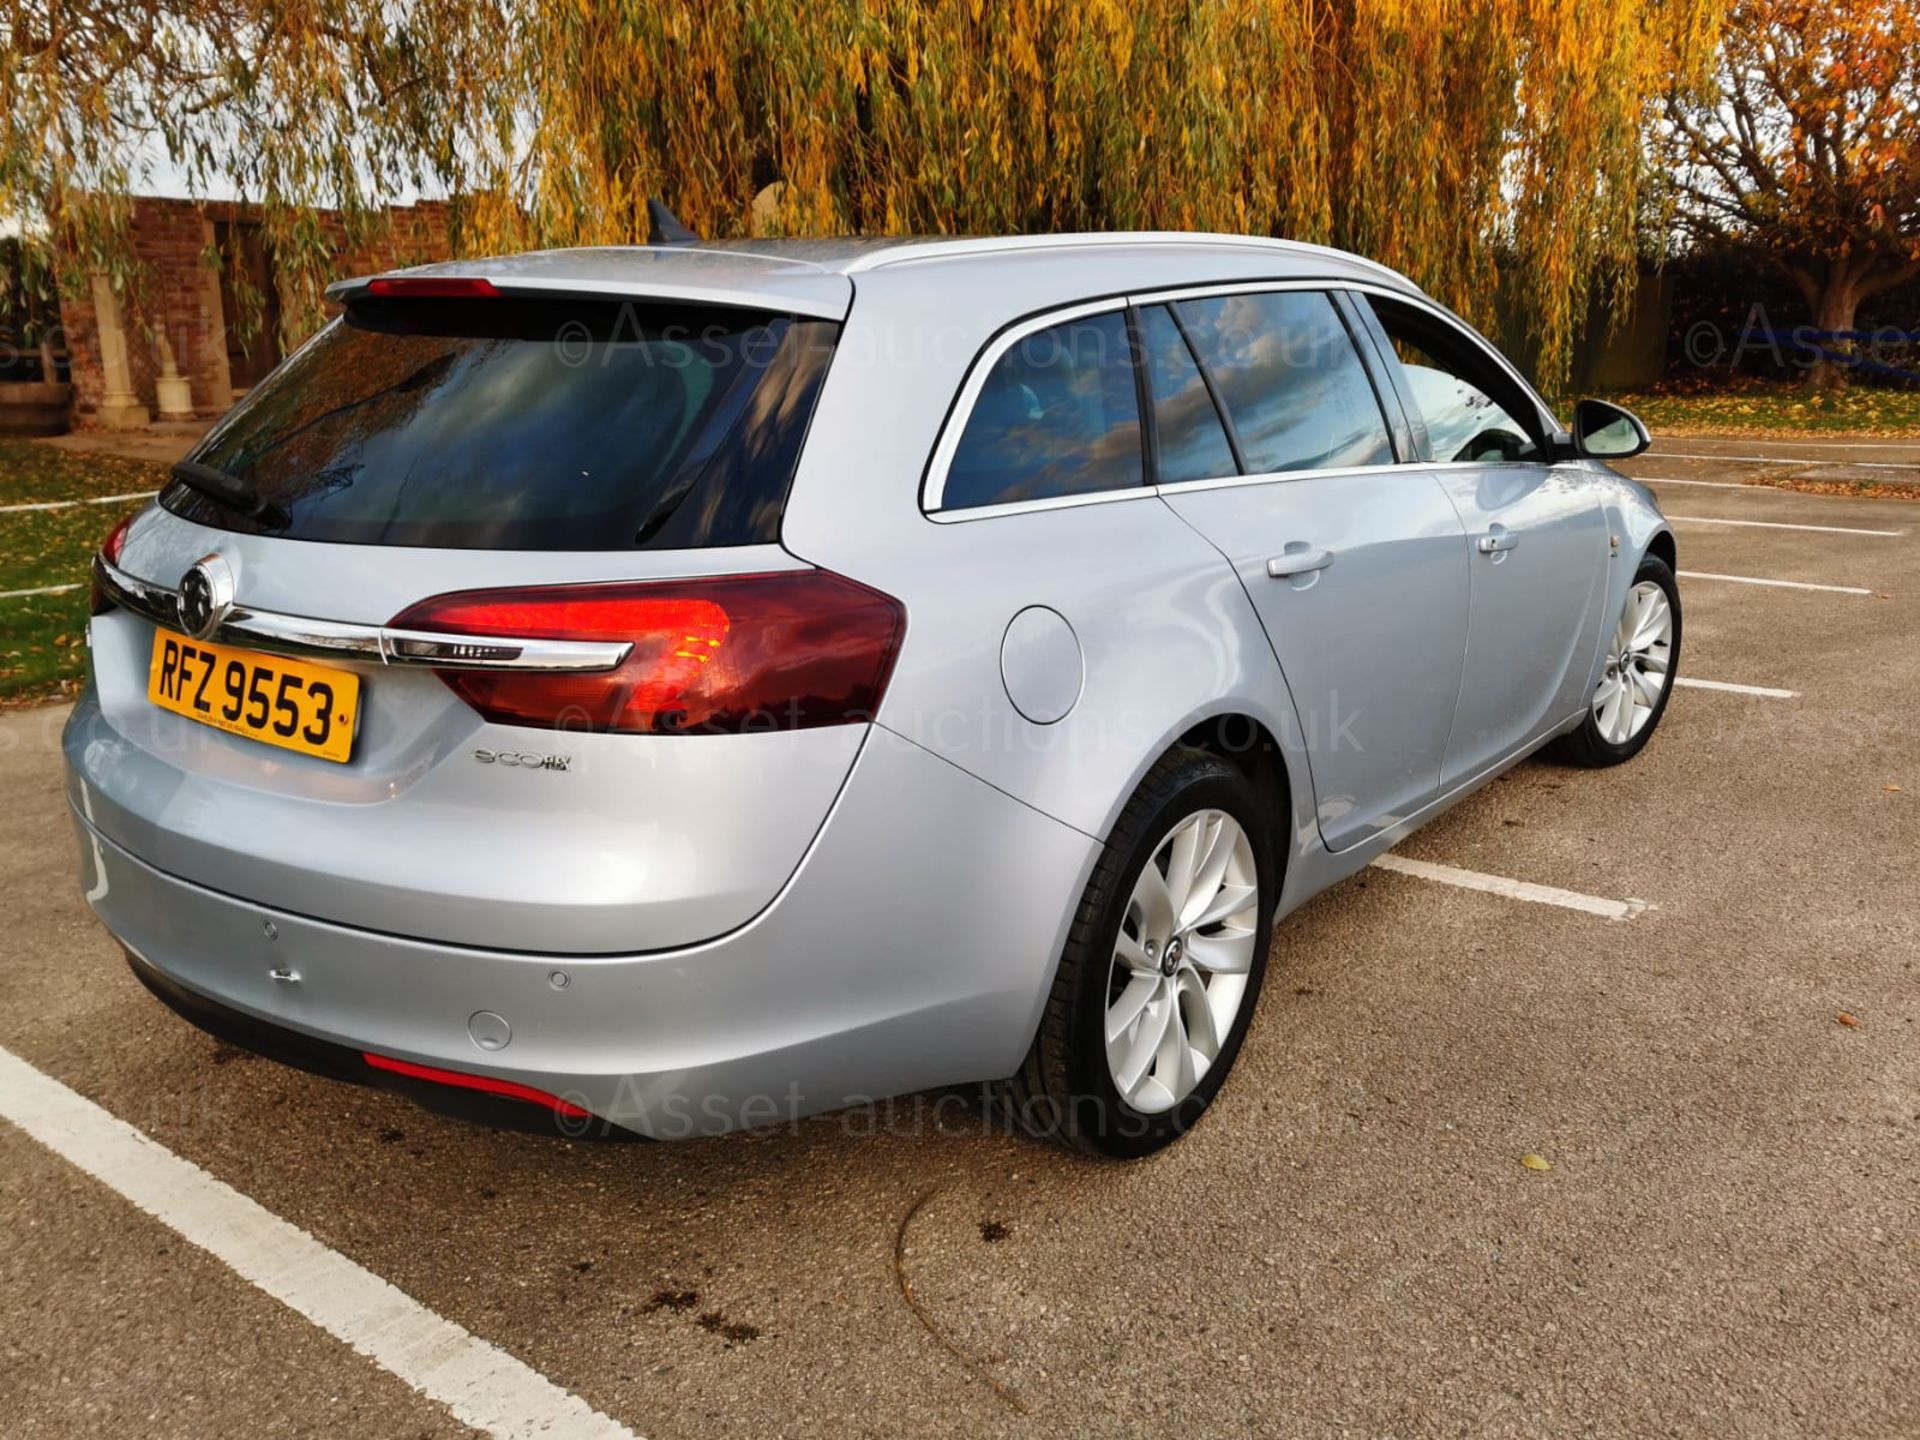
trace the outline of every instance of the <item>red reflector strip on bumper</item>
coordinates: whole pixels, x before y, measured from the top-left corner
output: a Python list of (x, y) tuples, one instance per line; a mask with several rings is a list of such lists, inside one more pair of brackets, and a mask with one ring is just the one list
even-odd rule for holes
[(591, 1119), (591, 1112), (562, 1098), (529, 1086), (492, 1077), (446, 1070), (362, 1051), (362, 1058), (373, 1067), (412, 1078), (473, 1090), (540, 1105), (568, 1118)]

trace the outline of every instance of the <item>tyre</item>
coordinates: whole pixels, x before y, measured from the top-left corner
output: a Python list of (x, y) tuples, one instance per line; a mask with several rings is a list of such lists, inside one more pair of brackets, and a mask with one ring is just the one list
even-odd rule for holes
[(1658, 556), (1645, 556), (1627, 593), (1621, 616), (1609, 637), (1604, 667), (1581, 726), (1557, 740), (1553, 753), (1569, 763), (1590, 768), (1612, 766), (1630, 759), (1648, 743), (1663, 716), (1680, 659), (1682, 628), (1681, 607), (1673, 571)]
[(1141, 1157), (1165, 1146), (1189, 1130), (1209, 1106), (1238, 1054), (1263, 981), (1277, 892), (1270, 822), (1241, 770), (1206, 751), (1180, 748), (1157, 762), (1123, 812), (1082, 897), (1035, 1040), (1020, 1073), (999, 1088), (1015, 1119), (1032, 1133), (1081, 1151), (1118, 1158)]

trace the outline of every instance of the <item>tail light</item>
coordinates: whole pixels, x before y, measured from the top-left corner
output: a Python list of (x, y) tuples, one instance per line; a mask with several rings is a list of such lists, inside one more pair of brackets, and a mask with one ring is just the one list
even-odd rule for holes
[[(102, 544), (100, 554), (107, 562), (117, 565), (124, 547), (128, 531), (132, 523), (133, 515), (119, 521), (109, 532)], [(92, 578), (90, 598), (90, 614), (97, 616), (113, 608), (113, 602), (104, 594), (97, 575)]]
[(544, 728), (651, 733), (721, 733), (797, 729), (869, 720), (879, 707), (904, 630), (905, 612), (895, 599), (831, 572), (812, 570), (731, 577), (457, 593), (431, 598), (395, 617), (394, 629), (533, 639), (624, 640), (633, 648), (616, 669), (591, 674), (444, 668), (437, 672), (450, 689), (491, 721)]

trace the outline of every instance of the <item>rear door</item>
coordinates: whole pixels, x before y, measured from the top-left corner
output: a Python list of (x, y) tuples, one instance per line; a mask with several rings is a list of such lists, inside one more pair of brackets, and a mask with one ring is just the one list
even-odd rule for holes
[(1541, 735), (1579, 708), (1585, 696), (1608, 553), (1608, 528), (1596, 493), (1577, 466), (1556, 467), (1544, 416), (1531, 396), (1480, 340), (1430, 307), (1385, 296), (1357, 294), (1353, 298), (1413, 422), (1416, 445), (1458, 512), (1469, 540), (1471, 584), (1467, 655), (1456, 716), (1441, 775), (1443, 789), (1469, 779)]
[(1434, 797), (1459, 690), (1467, 627), (1468, 577), (1463, 529), (1454, 507), (1432, 474), (1398, 465), (1388, 422), (1346, 323), (1328, 294), (1308, 287), (1168, 299), (1143, 306), (1140, 321), (1159, 411), (1207, 414), (1209, 397), (1225, 417), (1227, 446), (1214, 445), (1203, 426), (1159, 421), (1163, 499), (1231, 560), (1259, 614), (1294, 698), (1310, 763), (1322, 837), (1330, 849), (1345, 849), (1406, 817)]

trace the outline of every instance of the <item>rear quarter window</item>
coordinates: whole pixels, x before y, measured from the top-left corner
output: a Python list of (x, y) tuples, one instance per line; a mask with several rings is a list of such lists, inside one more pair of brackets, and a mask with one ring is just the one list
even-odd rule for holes
[(247, 481), (275, 513), (267, 526), (179, 483), (163, 493), (166, 508), (202, 523), (311, 541), (459, 548), (605, 550), (745, 545), (775, 541), (802, 439), (839, 330), (833, 323), (728, 309), (503, 299), (360, 301), (261, 383), (191, 457)]
[(1141, 486), (1144, 482), (1139, 401), (1124, 311), (1068, 319), (1021, 337), (995, 360), (983, 380), (947, 468), (940, 504), (944, 510), (1076, 495)]

